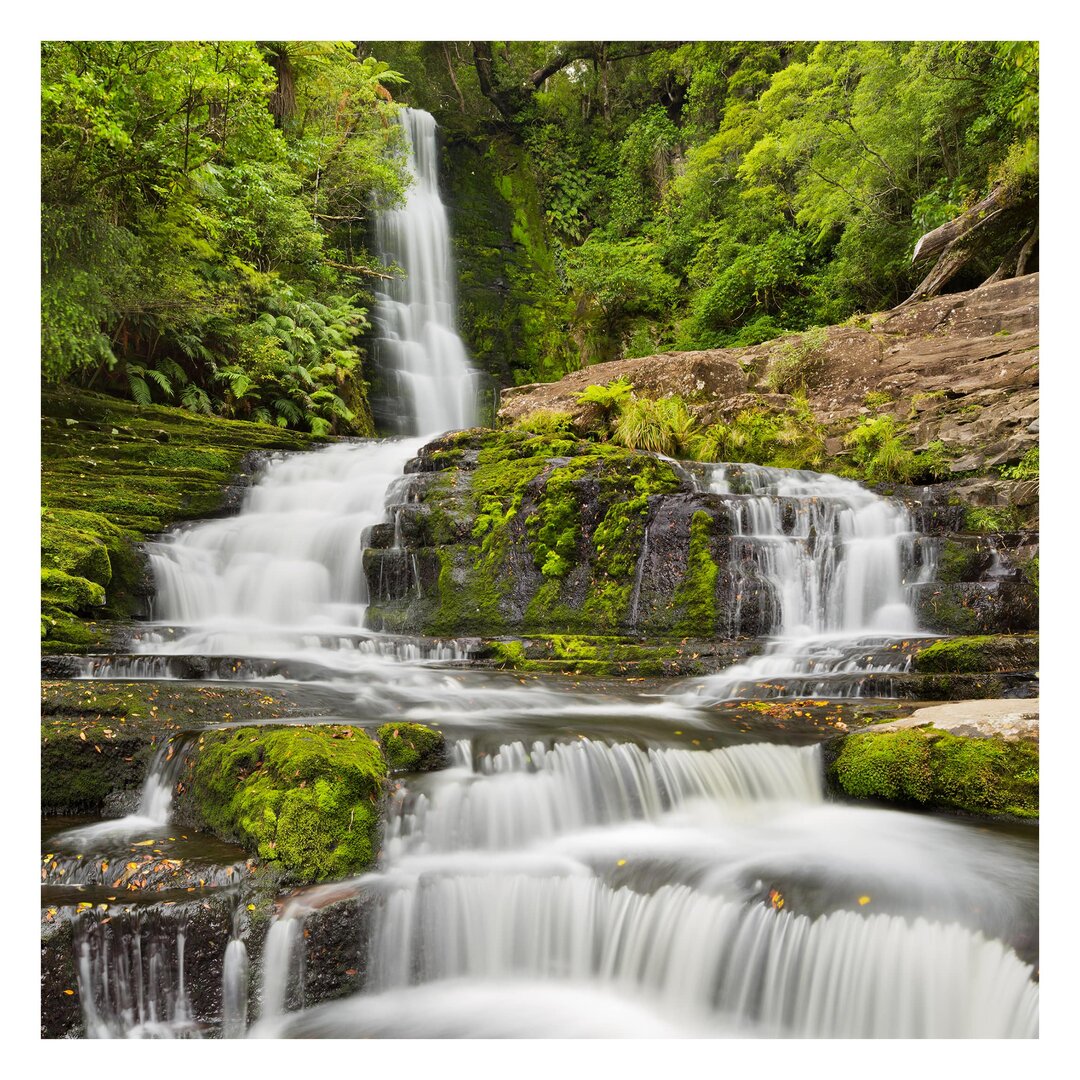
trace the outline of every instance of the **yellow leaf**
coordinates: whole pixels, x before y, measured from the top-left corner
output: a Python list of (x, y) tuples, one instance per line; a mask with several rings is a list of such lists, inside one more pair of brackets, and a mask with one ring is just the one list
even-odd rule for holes
[(858, 902), (860, 906), (864, 906), (871, 901), (871, 897), (866, 895), (858, 897)]

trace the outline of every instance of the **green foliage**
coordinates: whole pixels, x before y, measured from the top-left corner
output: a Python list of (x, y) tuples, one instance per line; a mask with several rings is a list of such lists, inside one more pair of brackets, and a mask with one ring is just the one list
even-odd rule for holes
[(602, 432), (606, 435), (610, 435), (613, 418), (631, 398), (633, 386), (624, 376), (620, 376), (603, 385), (592, 384), (576, 395), (577, 404), (595, 405), (599, 411)]
[(745, 462), (784, 468), (811, 469), (819, 468), (825, 462), (824, 431), (813, 413), (805, 394), (793, 394), (791, 406), (779, 412), (756, 408), (741, 410), (730, 424), (718, 423), (712, 425), (699, 436), (694, 446), (694, 456), (701, 461)]
[(612, 436), (615, 442), (632, 449), (646, 450), (673, 456), (690, 456), (693, 444), (695, 423), (680, 396), (655, 399), (630, 397), (622, 403)]
[(845, 445), (851, 448), (852, 460), (866, 482), (873, 484), (885, 482), (910, 482), (917, 473), (916, 458), (897, 429), (895, 420), (889, 413), (871, 418), (866, 418), (843, 438)]
[(1014, 532), (1022, 528), (1022, 520), (1020, 512), (1016, 506), (969, 507), (966, 515), (965, 528), (969, 532), (986, 535)]
[(402, 191), (401, 165), (387, 153), (389, 104), (383, 83), (400, 79), (384, 63), (356, 58), (349, 43), (127, 42), (44, 42), (42, 49), (42, 369), (46, 379), (84, 382), (145, 404), (167, 401), (197, 413), (246, 418), (324, 433), (370, 434), (358, 340), (367, 329), (364, 275), (374, 262), (354, 243), (352, 228), (377, 198), (392, 199)]
[(565, 436), (571, 434), (573, 417), (570, 413), (554, 410), (539, 409), (519, 418), (514, 425), (518, 429), (540, 435), (551, 436), (560, 435)]
[(1020, 462), (1013, 466), (1003, 467), (1000, 471), (1003, 478), (1016, 481), (1039, 480), (1039, 447), (1035, 446), (1026, 451)]

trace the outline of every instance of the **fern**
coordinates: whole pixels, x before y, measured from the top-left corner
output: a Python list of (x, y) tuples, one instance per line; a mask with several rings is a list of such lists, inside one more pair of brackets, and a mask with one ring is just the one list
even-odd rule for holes
[(145, 380), (129, 364), (126, 373), (131, 394), (136, 403), (143, 406), (150, 405), (152, 401), (152, 395), (149, 386)]
[(152, 368), (145, 370), (145, 377), (153, 380), (170, 400), (173, 396), (173, 387), (171, 382), (165, 374), (159, 370)]

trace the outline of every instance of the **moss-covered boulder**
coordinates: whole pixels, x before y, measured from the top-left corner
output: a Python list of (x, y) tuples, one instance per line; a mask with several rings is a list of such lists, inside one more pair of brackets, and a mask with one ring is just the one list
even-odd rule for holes
[(1007, 740), (1000, 738), (974, 738), (954, 735), (931, 728), (916, 728), (898, 731), (853, 734), (832, 742), (827, 753), (827, 775), (831, 788), (846, 796), (859, 799), (874, 799), (914, 806), (962, 811), (976, 815), (1037, 818), (1039, 813), (1039, 750), (1034, 740)]
[(1039, 667), (1038, 636), (983, 635), (952, 638), (936, 642), (917, 651), (913, 657), (912, 666), (915, 671), (934, 674), (1034, 671)]
[(223, 838), (242, 843), (265, 861), (278, 864), (288, 879), (298, 882), (314, 882), (354, 875), (372, 864), (378, 852), (380, 810), (385, 788), (386, 766), (378, 744), (358, 728), (341, 725), (310, 726), (293, 725), (231, 728), (204, 733), (192, 751), (186, 803), (200, 823)]
[(390, 767), (393, 771), (430, 771), (442, 767), (446, 760), (446, 743), (443, 734), (423, 725), (412, 723), (386, 723), (376, 733)]

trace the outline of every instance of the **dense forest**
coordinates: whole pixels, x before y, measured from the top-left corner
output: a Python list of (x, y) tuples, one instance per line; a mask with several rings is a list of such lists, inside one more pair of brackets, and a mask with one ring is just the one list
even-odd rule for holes
[(373, 249), (372, 212), (401, 198), (405, 182), (395, 113), (402, 103), (433, 111), (443, 130), (443, 170), (457, 251), (461, 331), (477, 363), (503, 384), (551, 379), (590, 362), (666, 351), (748, 344), (1037, 268), (1038, 45), (1026, 42), (422, 42), (53, 42), (42, 48), (42, 340), (44, 377), (201, 412), (327, 434), (372, 432), (367, 361), (374, 285), (389, 273)]

